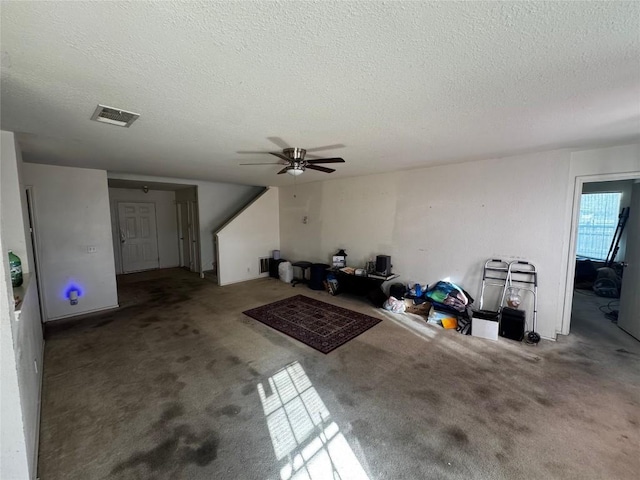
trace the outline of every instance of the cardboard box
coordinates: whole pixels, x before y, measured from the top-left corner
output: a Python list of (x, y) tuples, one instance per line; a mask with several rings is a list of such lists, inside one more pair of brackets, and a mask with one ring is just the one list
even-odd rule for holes
[(406, 311), (408, 313), (416, 314), (421, 315), (428, 316), (431, 305), (427, 300), (421, 304), (415, 305), (412, 299), (405, 299)]

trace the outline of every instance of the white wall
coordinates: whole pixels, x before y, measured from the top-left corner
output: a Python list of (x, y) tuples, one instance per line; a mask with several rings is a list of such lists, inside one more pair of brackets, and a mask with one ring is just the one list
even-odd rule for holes
[(152, 182), (192, 185), (197, 187), (200, 234), (200, 262), (201, 271), (212, 270), (214, 263), (214, 234), (218, 228), (259, 193), (264, 187), (257, 187), (224, 183), (196, 181), (191, 180), (120, 173), (109, 173), (109, 178), (128, 180), (136, 180)]
[[(487, 258), (525, 259), (537, 265), (540, 280), (538, 318), (538, 330), (545, 337), (555, 337), (558, 274), (557, 267), (562, 251), (562, 217), (557, 210), (565, 204), (569, 159), (569, 152), (560, 150), (544, 153), (328, 181), (298, 187), (297, 198), (293, 198), (293, 188), (280, 188), (282, 256), (293, 261), (302, 260), (327, 262), (337, 249), (346, 248), (349, 265), (360, 266), (377, 254), (391, 254), (394, 271), (400, 274), (400, 281), (433, 283), (448, 276), (475, 297), (479, 294), (482, 267)], [(308, 224), (301, 222), (306, 215)]]
[[(2, 132), (2, 167), (0, 171), (0, 195), (2, 202), (0, 213), (0, 249), (2, 256), (0, 269), (0, 426), (0, 478), (14, 479), (35, 478), (37, 461), (42, 365), (43, 341), (37, 286), (34, 275), (24, 274), (24, 285), (14, 290), (11, 286), (10, 273), (6, 251), (11, 248), (20, 253), (27, 272), (31, 257), (31, 240), (24, 227), (28, 222), (24, 186), (21, 182), (23, 165), (19, 149), (10, 132)], [(19, 312), (15, 312), (13, 300), (15, 294), (22, 299)], [(14, 245), (20, 245), (25, 250), (17, 250)]]
[(259, 259), (271, 256), (272, 250), (280, 249), (279, 206), (278, 188), (270, 188), (262, 194), (217, 232), (219, 266), (218, 267), (218, 280), (220, 285), (225, 285), (257, 278), (264, 276), (268, 276), (268, 272), (260, 274), (259, 269)]
[[(376, 175), (332, 180), (299, 186), (295, 199), (293, 187), (280, 187), (280, 223), (282, 256), (292, 261), (306, 260), (327, 262), (337, 249), (346, 248), (350, 266), (361, 265), (376, 254), (390, 254), (395, 270), (403, 281), (432, 283), (447, 276), (478, 298), (482, 265), (487, 258), (524, 259), (535, 264), (539, 272), (538, 309), (538, 331), (543, 337), (554, 338), (561, 329), (565, 294), (574, 181), (577, 175), (592, 175), (597, 173), (638, 171), (640, 159), (638, 144), (607, 149), (573, 152), (560, 150), (460, 164), (448, 165)], [(308, 224), (301, 222), (306, 215)]]
[[(39, 263), (47, 321), (118, 306), (106, 171), (24, 163), (24, 183), (33, 186), (34, 200), (39, 247)], [(72, 284), (80, 287), (82, 294), (77, 305), (72, 306), (64, 293)], [(96, 253), (88, 253), (88, 246), (96, 247)]]
[(147, 202), (155, 204), (158, 242), (159, 268), (169, 268), (179, 266), (178, 238), (177, 219), (175, 200), (176, 196), (174, 191), (150, 190), (145, 194), (142, 190), (136, 189), (109, 188), (109, 194), (111, 213), (111, 223), (113, 243), (115, 258), (116, 273), (122, 273), (121, 258), (121, 245), (118, 233), (118, 202)]
[(570, 176), (572, 179), (579, 176), (584, 176), (586, 181), (590, 181), (588, 177), (592, 177), (605, 174), (628, 173), (640, 173), (640, 143), (610, 147), (575, 151), (571, 153), (570, 168)]
[(18, 369), (18, 375), (21, 397), (22, 412), (29, 465), (31, 474), (35, 476), (37, 461), (41, 399), (44, 344), (38, 294), (38, 286), (34, 275), (29, 274), (23, 289), (22, 302), (15, 321), (14, 344)]
[(256, 196), (264, 188), (221, 183), (202, 182), (197, 184), (200, 234), (201, 238), (201, 271), (212, 270), (215, 261), (214, 242), (214, 235), (218, 228)]
[[(0, 266), (0, 400), (0, 479), (24, 479), (31, 478), (29, 472), (29, 457), (26, 442), (19, 385), (18, 362), (14, 346), (12, 327), (14, 321), (13, 308), (13, 299), (8, 261), (6, 255), (2, 255)], [(0, 248), (5, 251), (5, 243), (0, 239)]]
[(31, 247), (30, 236), (26, 235), (28, 223), (26, 213), (26, 198), (22, 182), (22, 160), (20, 150), (16, 144), (13, 132), (1, 131), (0, 138), (2, 179), (1, 198), (1, 206), (6, 227), (5, 232), (6, 249), (11, 250), (21, 259), (22, 267), (25, 273), (30, 271), (31, 257)]
[[(633, 180), (624, 180), (622, 181), (596, 182), (586, 183), (583, 185), (582, 192), (583, 194), (592, 193), (598, 193), (621, 192), (620, 209), (630, 206), (632, 194)], [(621, 262), (625, 260), (627, 236), (628, 230), (626, 227), (621, 236), (620, 235), (619, 249), (615, 260)]]

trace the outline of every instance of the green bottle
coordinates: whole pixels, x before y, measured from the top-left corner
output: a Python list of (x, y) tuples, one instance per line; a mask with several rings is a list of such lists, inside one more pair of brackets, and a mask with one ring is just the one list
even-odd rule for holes
[(10, 250), (9, 253), (9, 259), (11, 278), (12, 286), (17, 287), (21, 286), (23, 282), (22, 268), (20, 258), (16, 255)]

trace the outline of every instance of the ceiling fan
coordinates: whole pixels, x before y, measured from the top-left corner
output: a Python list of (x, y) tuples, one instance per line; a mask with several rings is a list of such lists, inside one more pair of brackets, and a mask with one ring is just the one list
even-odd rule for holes
[(330, 158), (318, 158), (306, 159), (307, 152), (318, 151), (345, 147), (341, 144), (339, 144), (309, 149), (290, 147), (280, 139), (276, 137), (270, 137), (269, 139), (283, 148), (282, 152), (268, 152), (242, 151), (237, 153), (267, 153), (276, 156), (282, 160), (278, 162), (268, 163), (244, 163), (239, 165), (282, 165), (285, 167), (277, 173), (282, 174), (287, 173), (294, 176), (300, 175), (307, 169), (314, 170), (326, 173), (333, 173), (335, 169), (320, 166), (320, 164), (341, 163), (345, 163), (344, 159), (338, 157)]

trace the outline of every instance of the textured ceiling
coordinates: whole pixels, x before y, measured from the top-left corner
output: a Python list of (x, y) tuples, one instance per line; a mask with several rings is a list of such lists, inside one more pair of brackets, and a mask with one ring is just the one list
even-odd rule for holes
[[(348, 160), (331, 175), (308, 171), (296, 181), (302, 182), (470, 160), (557, 147), (578, 147), (636, 140), (640, 132), (640, 2), (402, 2), (398, 1), (248, 2), (1, 2), (2, 33), (1, 128), (18, 132), (26, 161), (106, 169), (110, 171), (264, 185), (292, 183), (292, 176), (276, 174), (278, 166), (237, 166), (243, 162), (274, 162), (275, 156), (236, 153), (248, 150), (278, 150), (270, 137), (278, 137), (291, 145), (306, 148), (340, 143), (346, 147), (322, 152)], [(142, 114), (129, 130), (89, 121), (97, 103), (133, 110)]]

